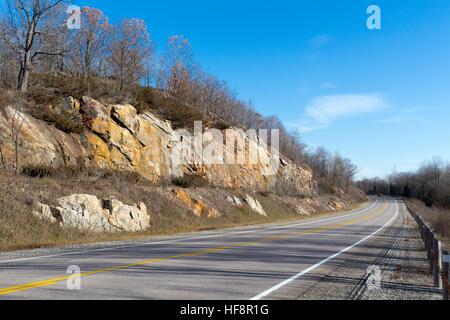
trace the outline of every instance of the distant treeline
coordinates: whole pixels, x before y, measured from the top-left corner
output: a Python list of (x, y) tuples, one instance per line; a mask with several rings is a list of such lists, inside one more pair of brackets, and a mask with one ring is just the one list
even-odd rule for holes
[(450, 163), (445, 163), (440, 157), (434, 157), (432, 160), (424, 162), (420, 168), (415, 172), (409, 172), (393, 173), (387, 179), (380, 178), (366, 179), (357, 182), (357, 186), (368, 194), (380, 194), (397, 196), (401, 196), (420, 199), (425, 202), (427, 206), (431, 206), (436, 205), (446, 207), (450, 207)]

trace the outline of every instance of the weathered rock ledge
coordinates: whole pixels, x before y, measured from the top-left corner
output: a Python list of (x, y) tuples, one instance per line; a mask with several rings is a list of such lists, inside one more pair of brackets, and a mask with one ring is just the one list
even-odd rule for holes
[(75, 229), (80, 231), (103, 232), (135, 232), (144, 231), (150, 228), (150, 217), (143, 202), (133, 206), (127, 205), (113, 198), (99, 200), (96, 196), (75, 194), (70, 196), (57, 199), (58, 207), (53, 207), (37, 202), (34, 206), (33, 214), (39, 218), (54, 223), (59, 223), (62, 227)]

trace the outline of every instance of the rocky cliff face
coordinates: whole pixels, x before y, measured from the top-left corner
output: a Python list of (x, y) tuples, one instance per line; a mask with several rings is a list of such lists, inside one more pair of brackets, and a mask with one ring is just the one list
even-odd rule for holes
[[(132, 105), (104, 105), (86, 96), (80, 102), (68, 96), (63, 104), (53, 107), (54, 110), (62, 110), (83, 119), (87, 129), (79, 134), (67, 134), (44, 122), (24, 113), (19, 114), (11, 107), (6, 107), (4, 112), (0, 112), (0, 143), (3, 147), (3, 153), (7, 162), (12, 163), (14, 156), (14, 144), (10, 132), (11, 121), (23, 118), (24, 122), (19, 139), (19, 157), (21, 165), (42, 165), (56, 167), (66, 165), (75, 165), (136, 172), (154, 182), (181, 176), (185, 173), (198, 173), (214, 185), (225, 187), (259, 190), (272, 190), (280, 187), (294, 189), (302, 193), (310, 194), (314, 192), (314, 188), (311, 169), (293, 163), (283, 158), (278, 158), (272, 153), (265, 150), (257, 143), (251, 141), (243, 134), (236, 134), (237, 144), (229, 147), (205, 134), (200, 144), (202, 148), (192, 148), (192, 154), (187, 152), (193, 140), (187, 131), (174, 130), (169, 122), (160, 119), (150, 112), (139, 114)], [(264, 163), (260, 158), (253, 164), (212, 164), (210, 160), (211, 153), (206, 154), (206, 150), (215, 150), (215, 154), (222, 153), (224, 160), (230, 154), (241, 152), (248, 156), (251, 143), (260, 154), (267, 154), (269, 161)], [(249, 148), (240, 150), (243, 145)]]

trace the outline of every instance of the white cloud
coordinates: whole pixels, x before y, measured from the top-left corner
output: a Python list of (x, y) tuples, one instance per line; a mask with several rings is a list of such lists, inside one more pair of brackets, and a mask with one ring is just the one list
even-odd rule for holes
[(334, 122), (343, 117), (356, 116), (361, 114), (380, 111), (390, 107), (389, 104), (381, 94), (342, 94), (340, 95), (326, 95), (315, 98), (305, 107), (305, 115), (300, 122), (292, 126), (296, 128), (301, 132), (309, 132), (327, 128)]
[[(383, 110), (389, 106), (381, 94), (348, 94), (344, 95), (329, 95), (318, 97), (305, 107), (307, 118), (303, 120), (303, 124), (309, 123), (309, 128), (321, 128), (329, 126), (329, 125), (340, 117), (357, 115), (365, 113)], [(303, 125), (306, 129), (307, 125)]]

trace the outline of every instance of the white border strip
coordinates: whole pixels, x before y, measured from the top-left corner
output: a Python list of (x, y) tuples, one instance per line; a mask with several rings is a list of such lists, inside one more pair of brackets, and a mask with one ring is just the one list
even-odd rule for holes
[(399, 206), (397, 201), (396, 204), (396, 213), (394, 217), (387, 223), (381, 228), (376, 231), (370, 235), (352, 245), (325, 259), (318, 263), (295, 275), (290, 278), (267, 290), (250, 299), (251, 300), (260, 300), (273, 292), (277, 290), (308, 273), (340, 255), (364, 242), (378, 233), (393, 222), (397, 217), (399, 213)]

